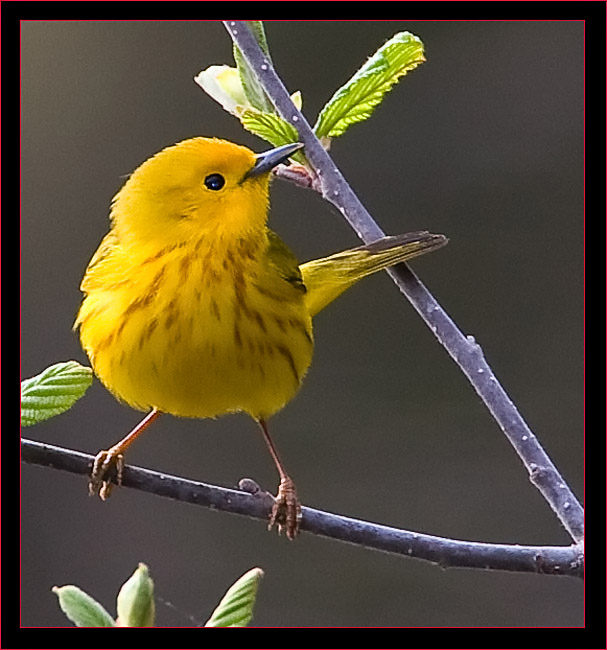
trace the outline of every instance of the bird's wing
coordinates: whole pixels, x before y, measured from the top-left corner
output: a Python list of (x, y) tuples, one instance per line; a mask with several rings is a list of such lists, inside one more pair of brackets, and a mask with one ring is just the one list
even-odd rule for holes
[(282, 278), (288, 282), (295, 288), (302, 293), (306, 293), (306, 287), (304, 283), (297, 258), (277, 234), (268, 229), (268, 234), (269, 244), (267, 254), (272, 265)]

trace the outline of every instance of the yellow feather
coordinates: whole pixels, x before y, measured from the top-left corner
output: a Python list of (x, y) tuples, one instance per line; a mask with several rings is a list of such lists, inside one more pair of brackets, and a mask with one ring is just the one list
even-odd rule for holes
[[(409, 233), (300, 265), (285, 244), (267, 228), (269, 171), (258, 176), (246, 176), (256, 163), (255, 154), (247, 148), (216, 139), (194, 138), (174, 145), (153, 156), (136, 169), (113, 200), (111, 212), (112, 228), (91, 260), (81, 286), (86, 295), (76, 321), (84, 347), (100, 380), (120, 399), (141, 410), (156, 409), (179, 416), (211, 417), (234, 411), (244, 411), (256, 418), (265, 418), (282, 408), (296, 393), (312, 358), (312, 317), (352, 284), (369, 274), (442, 245), (446, 239), (426, 233)], [(225, 184), (217, 190), (207, 188), (204, 180), (216, 173)]]
[[(363, 276), (445, 244), (445, 237), (420, 232), (393, 238), (300, 265), (282, 240), (267, 227), (268, 187), (271, 169), (300, 147), (296, 144), (257, 156), (245, 147), (217, 139), (193, 138), (164, 149), (137, 168), (112, 200), (111, 229), (90, 262), (80, 286), (85, 296), (76, 321), (82, 344), (100, 381), (119, 399), (138, 409), (202, 419), (242, 410), (260, 422), (281, 477), (281, 491), (270, 522), (281, 522), (279, 511), (287, 503), (286, 528), (289, 537), (296, 535), (298, 504), (294, 486), (281, 464), (268, 435), (265, 419), (283, 407), (297, 393), (311, 361), (313, 348), (312, 316)], [(138, 428), (108, 452), (99, 452), (91, 480), (91, 490), (106, 498), (111, 487), (103, 474), (140, 432)], [(143, 422), (142, 429), (157, 416), (153, 413)]]

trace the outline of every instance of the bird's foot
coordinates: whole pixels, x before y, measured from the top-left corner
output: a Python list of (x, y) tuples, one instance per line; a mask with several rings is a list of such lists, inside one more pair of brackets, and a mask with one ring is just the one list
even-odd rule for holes
[(115, 473), (115, 484), (120, 486), (122, 482), (122, 477), (124, 465), (124, 457), (120, 450), (113, 447), (108, 450), (102, 450), (95, 457), (88, 485), (89, 495), (98, 495), (104, 501), (108, 499), (114, 486), (110, 473)]
[(279, 534), (285, 533), (289, 540), (293, 540), (298, 533), (301, 517), (301, 504), (298, 497), (295, 485), (289, 477), (286, 477), (281, 480), (278, 490), (278, 494), (274, 499), (274, 504), (272, 508), (268, 529), (271, 530), (275, 523), (278, 527)]

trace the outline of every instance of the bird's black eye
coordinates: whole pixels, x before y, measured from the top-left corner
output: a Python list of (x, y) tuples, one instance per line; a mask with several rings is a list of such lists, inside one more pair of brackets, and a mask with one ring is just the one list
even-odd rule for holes
[(225, 184), (225, 180), (222, 174), (214, 173), (209, 175), (205, 178), (204, 183), (207, 188), (211, 190), (216, 191), (220, 190)]

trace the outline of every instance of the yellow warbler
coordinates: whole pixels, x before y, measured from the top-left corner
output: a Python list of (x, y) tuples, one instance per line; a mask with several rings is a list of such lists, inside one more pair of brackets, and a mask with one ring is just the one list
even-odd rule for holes
[(119, 483), (124, 451), (143, 430), (162, 413), (195, 418), (207, 418), (238, 411), (249, 413), (259, 424), (281, 478), (270, 520), (291, 539), (298, 533), (300, 505), (294, 483), (282, 465), (268, 432), (267, 418), (282, 408), (297, 392), (310, 363), (313, 349), (312, 317), (347, 288), (366, 275), (444, 245), (446, 237), (420, 232), (382, 239), (374, 243), (300, 265), (289, 249), (267, 226), (269, 177), (271, 170), (303, 146), (297, 142), (257, 155), (247, 148), (223, 140), (196, 137), (163, 149), (136, 169), (113, 199), (111, 210), (111, 228), (87, 267), (81, 286), (85, 296), (76, 321), (82, 344), (99, 379), (116, 397), (135, 408), (149, 412), (142, 422), (111, 449), (98, 452), (89, 489), (105, 500), (112, 489), (107, 470), (116, 465)]

